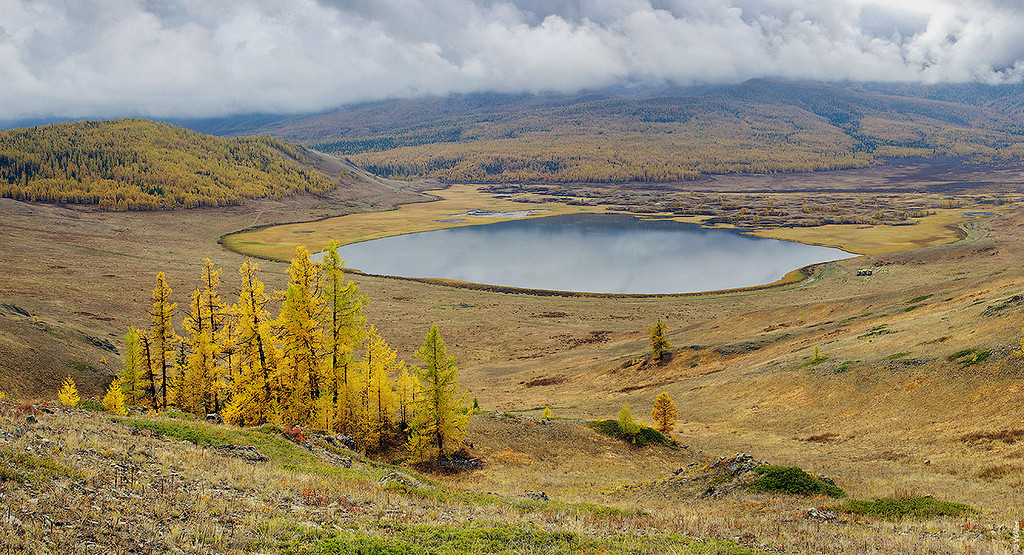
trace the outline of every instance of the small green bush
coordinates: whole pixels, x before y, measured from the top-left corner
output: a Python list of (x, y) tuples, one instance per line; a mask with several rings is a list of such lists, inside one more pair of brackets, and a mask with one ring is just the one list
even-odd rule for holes
[(834, 510), (845, 513), (872, 516), (888, 520), (900, 520), (907, 517), (919, 519), (927, 519), (942, 516), (951, 516), (955, 517), (980, 512), (969, 505), (965, 504), (941, 501), (929, 496), (899, 499), (889, 498), (882, 498), (871, 501), (849, 500), (835, 507)]
[(101, 402), (93, 399), (82, 398), (77, 407), (78, 408), (90, 411), (91, 412), (98, 412), (102, 413), (107, 411)]
[(624, 430), (618, 420), (611, 419), (607, 420), (589, 421), (588, 426), (600, 433), (616, 438), (625, 440), (639, 447), (654, 444), (670, 445), (671, 441), (668, 437), (654, 429), (639, 423), (634, 423), (631, 431)]
[(758, 467), (755, 472), (760, 475), (749, 484), (748, 492), (781, 493), (795, 495), (824, 495), (837, 498), (846, 496), (845, 492), (837, 486), (827, 483), (797, 467), (784, 467), (772, 465)]

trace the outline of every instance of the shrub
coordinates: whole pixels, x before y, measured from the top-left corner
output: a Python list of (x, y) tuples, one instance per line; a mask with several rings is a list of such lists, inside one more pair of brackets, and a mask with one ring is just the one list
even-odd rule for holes
[(81, 399), (77, 406), (77, 408), (83, 409), (92, 412), (106, 412), (106, 409), (102, 403), (95, 399), (91, 399), (87, 398), (85, 399)]
[(817, 477), (804, 471), (798, 467), (784, 467), (772, 465), (758, 467), (755, 472), (760, 475), (749, 484), (748, 490), (752, 492), (781, 493), (795, 495), (826, 495), (830, 497), (845, 497), (845, 492), (840, 488), (834, 485), (823, 481)]
[(624, 430), (618, 420), (609, 419), (588, 422), (588, 426), (600, 433), (616, 438), (625, 440), (639, 447), (654, 444), (671, 445), (671, 440), (663, 434), (654, 429), (641, 424), (635, 423), (632, 426), (631, 431)]
[(927, 519), (942, 516), (950, 516), (954, 517), (971, 514), (978, 514), (978, 511), (969, 505), (938, 500), (930, 496), (910, 498), (882, 498), (871, 501), (849, 500), (835, 507), (834, 510), (845, 513), (872, 516), (888, 520), (900, 520), (907, 517), (921, 519)]

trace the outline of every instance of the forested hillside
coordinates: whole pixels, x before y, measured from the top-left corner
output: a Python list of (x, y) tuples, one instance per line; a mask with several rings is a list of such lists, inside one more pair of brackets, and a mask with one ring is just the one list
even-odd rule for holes
[(311, 116), (286, 118), (256, 126), (250, 130), (308, 144), (322, 151), (344, 155), (377, 174), (397, 178), (429, 177), (454, 182), (666, 182), (694, 179), (706, 174), (787, 172), (862, 167), (884, 158), (955, 156), (981, 163), (1019, 160), (1024, 150), (1024, 120), (1019, 109), (1024, 95), (1020, 87), (953, 86), (937, 87), (905, 87), (856, 84), (836, 85), (752, 79), (741, 85), (648, 91), (645, 95), (625, 95), (607, 91), (587, 92), (574, 95), (526, 95), (480, 94), (379, 102)]
[(247, 137), (228, 139), (202, 134), (182, 128), (140, 119), (65, 123), (0, 132), (0, 196), (24, 200), (65, 203), (94, 204), (109, 210), (154, 210), (240, 204), (246, 198), (282, 197), (301, 193), (329, 191), (334, 185), (328, 177), (303, 165), (306, 160), (300, 148), (270, 137)]

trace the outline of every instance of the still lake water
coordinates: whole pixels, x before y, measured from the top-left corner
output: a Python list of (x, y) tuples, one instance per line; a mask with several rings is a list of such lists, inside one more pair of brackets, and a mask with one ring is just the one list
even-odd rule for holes
[(647, 221), (624, 215), (602, 214), (578, 214), (518, 220), (396, 236), (347, 245), (338, 249), (347, 266), (371, 274), (426, 278), (441, 278), (493, 285), (563, 291), (640, 294), (697, 292), (759, 285), (773, 282), (793, 270), (810, 264), (855, 256), (842, 250), (744, 235), (734, 230), (703, 229), (696, 225), (669, 221)]

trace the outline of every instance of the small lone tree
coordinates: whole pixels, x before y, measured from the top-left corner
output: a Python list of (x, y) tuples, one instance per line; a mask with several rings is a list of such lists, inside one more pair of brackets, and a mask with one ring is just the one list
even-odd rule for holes
[(622, 406), (618, 414), (618, 423), (622, 433), (625, 434), (631, 434), (637, 432), (637, 426), (633, 418), (630, 406), (627, 401), (624, 401)]
[(650, 338), (650, 344), (652, 360), (658, 363), (664, 362), (669, 357), (671, 345), (664, 335), (667, 330), (667, 326), (660, 320), (653, 325), (647, 328)]
[(441, 460), (460, 449), (466, 426), (467, 417), (459, 391), (455, 358), (447, 355), (444, 343), (435, 323), (430, 329), (423, 344), (416, 354), (425, 362), (422, 368), (417, 369), (417, 374), (422, 385), (421, 396), (416, 402), (417, 411), (411, 423), (412, 431), (409, 440), (409, 447), (422, 459), (426, 459), (426, 450), (436, 451), (437, 459)]
[(651, 415), (655, 422), (655, 429), (668, 436), (674, 428), (676, 418), (679, 414), (677, 409), (673, 401), (666, 391), (657, 396)]
[(103, 400), (104, 409), (109, 413), (119, 415), (127, 415), (127, 411), (125, 407), (125, 397), (119, 380), (115, 379), (111, 383)]
[(62, 383), (62, 388), (58, 394), (59, 401), (63, 404), (70, 407), (77, 407), (80, 401), (80, 398), (74, 381), (69, 374)]

